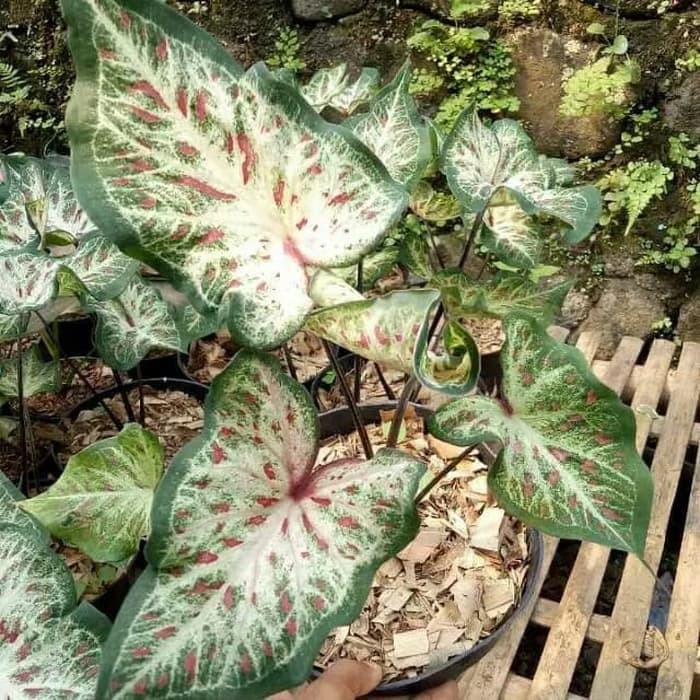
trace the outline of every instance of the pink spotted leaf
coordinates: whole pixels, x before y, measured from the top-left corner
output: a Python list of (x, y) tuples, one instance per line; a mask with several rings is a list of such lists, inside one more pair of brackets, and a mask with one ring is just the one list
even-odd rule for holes
[(107, 645), (97, 694), (97, 698), (190, 698), (203, 697), (260, 698), (300, 683), (306, 678), (325, 636), (334, 626), (350, 623), (363, 607), (376, 568), (414, 537), (418, 523), (413, 499), (425, 466), (403, 452), (382, 449), (369, 463), (351, 458), (316, 468), (319, 424), (310, 396), (271, 357), (243, 350), (214, 381), (205, 406), (205, 430), (174, 458), (155, 496), (147, 554), (150, 564), (124, 604)]
[(652, 484), (649, 470), (635, 449), (635, 420), (632, 412), (615, 394), (596, 379), (579, 350), (553, 340), (539, 323), (524, 315), (512, 315), (505, 320), (506, 341), (502, 351), (504, 378), (502, 397), (471, 396), (455, 400), (441, 407), (429, 421), (430, 431), (439, 438), (459, 446), (493, 440), (501, 441), (503, 447), (495, 464), (489, 472), (489, 486), (504, 509), (544, 532), (560, 537), (588, 540), (642, 555), (651, 511)]

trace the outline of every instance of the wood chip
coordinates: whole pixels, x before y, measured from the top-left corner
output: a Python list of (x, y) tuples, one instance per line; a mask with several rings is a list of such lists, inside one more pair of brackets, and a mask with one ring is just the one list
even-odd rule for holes
[(444, 531), (440, 529), (426, 529), (420, 530), (416, 538), (405, 548), (397, 554), (397, 557), (405, 562), (422, 563), (426, 561), (440, 545), (444, 536)]
[(401, 561), (395, 557), (393, 557), (382, 564), (378, 571), (378, 574), (391, 579), (395, 578), (403, 571), (403, 567)]
[(510, 579), (508, 578), (484, 583), (483, 602), (486, 613), (490, 617), (496, 617), (504, 613), (504, 608), (508, 609), (514, 602), (514, 598), (513, 585)]
[(463, 453), (465, 448), (461, 446), (456, 446), (438, 439), (432, 435), (429, 434), (427, 440), (430, 447), (442, 460), (447, 461), (453, 460)]
[(384, 591), (383, 595), (380, 595), (379, 602), (389, 609), (397, 612), (401, 610), (413, 595), (413, 591), (404, 586), (402, 586), (396, 589)]
[(394, 656), (398, 659), (405, 658), (422, 654), (427, 654), (430, 649), (428, 634), (426, 629), (417, 629), (405, 632), (397, 633), (393, 634)]
[(482, 598), (482, 586), (479, 580), (474, 576), (465, 576), (457, 581), (450, 589), (455, 603), (460, 613), (461, 622), (466, 625), (477, 612), (481, 606)]
[(487, 507), (481, 514), (476, 522), (470, 529), (470, 543), (472, 547), (493, 552), (499, 552), (502, 538), (502, 529), (506, 512), (503, 509), (495, 507)]

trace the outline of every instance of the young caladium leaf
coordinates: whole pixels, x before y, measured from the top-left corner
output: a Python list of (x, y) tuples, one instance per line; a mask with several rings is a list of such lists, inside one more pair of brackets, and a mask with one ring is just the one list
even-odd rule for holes
[(39, 520), (53, 536), (84, 551), (91, 559), (101, 562), (123, 561), (137, 552), (140, 540), (150, 531), (150, 513), (154, 491), (163, 473), (164, 454), (158, 438), (137, 424), (125, 426), (117, 436), (99, 441), (71, 457), (58, 481), (40, 495), (22, 502), (21, 507)]
[(414, 537), (418, 524), (413, 498), (425, 466), (403, 452), (382, 449), (372, 461), (344, 460), (314, 469), (319, 430), (315, 409), (306, 391), (286, 375), (274, 358), (244, 350), (238, 353), (227, 369), (215, 379), (205, 405), (205, 431), (176, 456), (154, 498), (152, 531), (147, 550), (149, 567), (125, 601), (105, 650), (97, 697), (130, 698), (139, 695), (156, 698), (221, 697), (258, 699), (305, 681), (324, 637), (335, 626), (350, 623), (363, 607), (375, 569)]
[(365, 298), (351, 285), (343, 279), (325, 270), (318, 269), (315, 273), (311, 281), (309, 289), (309, 294), (317, 307), (328, 307), (352, 301), (359, 301)]
[(484, 216), (484, 225), (480, 233), (479, 243), (489, 250), (498, 260), (520, 269), (531, 269), (536, 266), (541, 255), (542, 239), (539, 226), (534, 217), (528, 215), (506, 190), (495, 191)]
[(350, 116), (362, 106), (367, 104), (378, 90), (380, 83), (380, 76), (379, 72), (376, 68), (366, 67), (362, 69), (358, 78), (354, 82), (350, 82), (346, 87), (329, 102), (329, 106), (333, 108), (345, 116)]
[(433, 284), (440, 289), (449, 318), (458, 319), (476, 315), (502, 318), (514, 312), (531, 315), (545, 325), (549, 325), (560, 310), (564, 299), (574, 283), (570, 281), (548, 286), (535, 283), (519, 275), (502, 274), (486, 282), (476, 282), (470, 279), (461, 270), (447, 270), (437, 274), (433, 280)]
[(331, 107), (345, 116), (350, 115), (363, 105), (367, 104), (379, 88), (380, 74), (376, 68), (363, 68), (357, 80), (351, 81), (346, 64), (340, 64), (334, 67), (319, 70), (312, 77), (308, 84), (301, 89), (302, 94), (306, 100), (316, 111), (321, 112), (327, 107)]
[(406, 234), (401, 242), (400, 251), (400, 261), (404, 267), (414, 274), (426, 280), (431, 280), (438, 268), (434, 261), (435, 253), (428, 242), (427, 233), (422, 230), (409, 230)]
[(543, 213), (558, 218), (571, 228), (564, 236), (569, 243), (579, 242), (589, 235), (599, 218), (602, 207), (600, 193), (593, 186), (565, 187), (570, 171), (564, 171), (560, 161), (541, 157), (537, 154), (529, 137), (518, 122), (506, 119), (497, 121), (490, 127), (483, 125), (475, 109), (462, 114), (445, 144), (442, 155), (442, 167), (451, 189), (470, 211), (478, 213), (484, 210), (493, 194), (502, 187), (509, 190), (527, 214)]
[(390, 178), (380, 163), (344, 129), (325, 123), (291, 87), (273, 80), (264, 68), (257, 67), (242, 76), (237, 65), (215, 41), (160, 3), (129, 0), (65, 0), (63, 4), (77, 73), (77, 87), (66, 120), (73, 151), (73, 179), (80, 200), (100, 229), (130, 255), (142, 259), (168, 277), (200, 311), (209, 313), (221, 307), (232, 335), (239, 344), (269, 349), (280, 344), (300, 328), (312, 305), (307, 293), (306, 265), (329, 267), (351, 263), (377, 245), (406, 205), (406, 194)]
[(316, 311), (307, 320), (306, 329), (369, 360), (377, 362), (386, 367), (414, 375), (424, 384), (435, 390), (450, 394), (463, 394), (472, 389), (479, 374), (478, 352), (472, 338), (463, 329), (447, 328), (450, 347), (444, 355), (439, 357), (428, 351), (427, 340), (431, 321), (439, 303), (439, 292), (433, 289), (394, 292), (371, 299), (350, 302)]
[(503, 397), (499, 399), (475, 396), (458, 399), (441, 407), (429, 421), (430, 432), (439, 438), (460, 446), (487, 440), (498, 440), (504, 445), (488, 477), (490, 487), (502, 507), (528, 524), (554, 536), (588, 540), (642, 555), (650, 514), (652, 495), (652, 483), (649, 470), (635, 450), (635, 422), (633, 412), (621, 403), (615, 394), (596, 379), (579, 350), (557, 342), (548, 335), (545, 328), (529, 317), (514, 315), (505, 320), (506, 341), (502, 351), (504, 376)]
[(98, 316), (95, 337), (96, 346), (101, 357), (112, 368), (121, 371), (126, 371), (136, 366), (151, 349), (160, 348), (183, 350), (185, 344), (180, 332), (173, 309), (159, 294), (153, 286), (146, 283), (140, 277), (135, 277), (118, 297), (103, 302), (83, 297), (83, 305)]
[(109, 621), (91, 605), (84, 604), (76, 608), (76, 591), (72, 575), (61, 558), (50, 550), (44, 534), (36, 536), (22, 524), (0, 523), (0, 617), (2, 633), (0, 637), (0, 688), (4, 698), (72, 698), (91, 700), (94, 696), (102, 643), (109, 631)]
[[(41, 393), (58, 391), (60, 386), (59, 375), (59, 365), (55, 362), (44, 362), (37, 344), (32, 346), (22, 354), (23, 384), (23, 394), (25, 398)], [(0, 398), (13, 398), (19, 396), (18, 377), (18, 363), (16, 358), (0, 360)]]
[(369, 112), (354, 117), (345, 123), (356, 136), (377, 155), (394, 179), (410, 190), (420, 181), (432, 159), (432, 143), (429, 127), (418, 111), (415, 102), (409, 92), (411, 73), (409, 65), (405, 65), (392, 81), (371, 100)]
[(0, 470), (0, 532), (6, 525), (11, 525), (21, 530), (26, 536), (48, 544), (50, 538), (48, 533), (35, 519), (20, 508), (19, 503), (23, 501), (25, 497)]
[(462, 206), (454, 195), (434, 189), (431, 184), (422, 179), (411, 192), (410, 209), (422, 220), (443, 224), (448, 221), (459, 218), (462, 213)]

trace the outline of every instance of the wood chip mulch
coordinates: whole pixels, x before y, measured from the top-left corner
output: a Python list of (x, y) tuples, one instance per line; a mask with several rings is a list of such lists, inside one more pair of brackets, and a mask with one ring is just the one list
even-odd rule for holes
[[(341, 657), (378, 663), (385, 669), (384, 682), (417, 676), (425, 669), (442, 664), (450, 658), (463, 653), (496, 629), (517, 607), (528, 571), (529, 554), (525, 527), (497, 506), (487, 489), (486, 466), (471, 454), (420, 503), (421, 528), (416, 538), (398, 555), (384, 563), (375, 576), (371, 590), (360, 617), (349, 626), (339, 627), (326, 639), (316, 663), (323, 668)], [(406, 434), (400, 446), (429, 464), (425, 484), (451, 460), (461, 453), (461, 449), (441, 442), (423, 433), (422, 420), (413, 417), (405, 422)], [(362, 454), (357, 434), (328, 439), (323, 445), (319, 456), (322, 463)], [(389, 418), (387, 414), (382, 425), (368, 426), (371, 440), (378, 448), (384, 444)]]

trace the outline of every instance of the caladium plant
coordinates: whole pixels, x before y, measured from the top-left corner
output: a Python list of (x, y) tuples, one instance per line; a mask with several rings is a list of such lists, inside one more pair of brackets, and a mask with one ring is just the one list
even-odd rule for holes
[(631, 409), (623, 406), (615, 394), (597, 380), (579, 350), (554, 341), (542, 326), (528, 316), (512, 315), (505, 322), (506, 341), (502, 354), (504, 377), (503, 395), (498, 398), (479, 396), (461, 398), (441, 407), (429, 422), (431, 433), (458, 446), (493, 440), (501, 441), (502, 449), (488, 476), (490, 488), (502, 506), (538, 529), (556, 536), (589, 540), (642, 555), (651, 509), (652, 485), (650, 471), (635, 450), (635, 420)]
[(241, 350), (226, 370), (214, 380), (205, 408), (205, 431), (177, 455), (156, 495), (152, 513), (152, 534), (148, 544), (149, 568), (129, 595), (106, 647), (97, 698), (197, 696), (206, 690), (211, 697), (261, 697), (304, 681), (325, 635), (338, 624), (349, 624), (363, 606), (376, 566), (413, 539), (418, 525), (413, 497), (425, 466), (404, 452), (383, 450), (372, 461), (344, 460), (315, 468), (320, 425), (309, 396), (271, 357)]
[(292, 87), (277, 81), (260, 65), (246, 73), (214, 40), (175, 12), (158, 2), (136, 3), (113, 0), (67, 0), (63, 3), (77, 72), (77, 88), (65, 119), (73, 150), (72, 173), (77, 196), (91, 217), (122, 249), (152, 265), (186, 293), (201, 312), (223, 308), (233, 338), (245, 346), (273, 348), (298, 331), (310, 309), (307, 266), (339, 266), (351, 263), (377, 245), (408, 204), (406, 191), (391, 179), (381, 162), (344, 129), (325, 123)]

